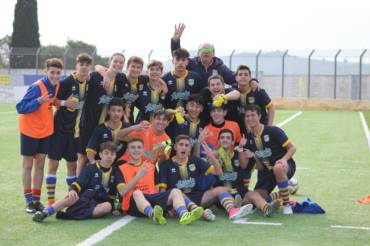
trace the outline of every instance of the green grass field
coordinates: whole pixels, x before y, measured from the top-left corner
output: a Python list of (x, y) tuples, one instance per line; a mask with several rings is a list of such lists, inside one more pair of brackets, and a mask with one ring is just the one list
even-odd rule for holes
[[(216, 223), (198, 222), (188, 226), (182, 226), (174, 219), (170, 219), (166, 226), (158, 226), (143, 218), (137, 219), (112, 234), (99, 243), (99, 245), (268, 245), (370, 245), (370, 230), (340, 229), (330, 228), (331, 225), (370, 227), (370, 204), (358, 204), (355, 199), (370, 195), (370, 150), (357, 112), (330, 112), (306, 111), (283, 127), (291, 140), (297, 147), (295, 158), (297, 165), (296, 177), (298, 178), (300, 189), (293, 199), (298, 200), (306, 196), (319, 203), (327, 212), (323, 215), (309, 215), (295, 214), (286, 218), (278, 213), (271, 218), (265, 218), (258, 214), (250, 215), (247, 221), (281, 223), (281, 226), (234, 224), (227, 220), (224, 212), (218, 209)], [(0, 150), (1, 154), (0, 167), (1, 192), (0, 207), (3, 209), (0, 214), (0, 245), (75, 245), (117, 220), (117, 217), (110, 216), (106, 218), (83, 221), (58, 221), (54, 218), (50, 218), (44, 223), (37, 224), (32, 221), (30, 216), (24, 212), (24, 204), (21, 181), (21, 160), (19, 153), (18, 119), (13, 105), (0, 105)], [(64, 163), (62, 161), (58, 175), (57, 197), (61, 198), (67, 189), (64, 181), (65, 173)], [(278, 111), (275, 123), (278, 123), (296, 113), (295, 111)], [(370, 123), (370, 113), (366, 112), (366, 117)], [(42, 200), (47, 198), (44, 190)]]

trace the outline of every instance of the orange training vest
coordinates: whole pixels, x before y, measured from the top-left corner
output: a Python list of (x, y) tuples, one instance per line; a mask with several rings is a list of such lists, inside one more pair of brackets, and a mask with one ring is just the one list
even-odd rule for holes
[[(55, 96), (48, 101), (40, 105), (37, 111), (27, 114), (19, 114), (19, 124), (20, 132), (25, 135), (30, 137), (39, 139), (47, 137), (53, 134), (54, 128), (54, 113), (52, 107), (55, 101), (60, 86), (59, 81), (56, 86)], [(36, 83), (39, 87), (41, 92), (41, 96), (47, 95), (48, 91), (46, 87), (42, 81), (37, 81)]]

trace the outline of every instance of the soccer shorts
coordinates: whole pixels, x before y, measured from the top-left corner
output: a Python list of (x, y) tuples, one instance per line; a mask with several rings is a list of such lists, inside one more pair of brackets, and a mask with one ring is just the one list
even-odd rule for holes
[(22, 156), (33, 156), (39, 153), (42, 154), (47, 154), (49, 148), (50, 136), (43, 138), (39, 139), (30, 137), (25, 135), (21, 133), (20, 137), (21, 149), (20, 151)]
[[(149, 202), (152, 207), (156, 205), (158, 205), (162, 208), (164, 212), (168, 211), (170, 207), (167, 205), (169, 197), (171, 190), (166, 190), (166, 191), (153, 194), (144, 194), (145, 199)], [(141, 213), (138, 209), (135, 201), (133, 197), (134, 196), (131, 196), (130, 201), (130, 206), (127, 212), (129, 215), (137, 217), (144, 217), (145, 215)]]
[(49, 152), (48, 154), (49, 158), (54, 160), (58, 160), (58, 161), (64, 158), (65, 160), (70, 162), (77, 161), (77, 153), (79, 141), (78, 139), (73, 137), (73, 135), (67, 134), (62, 134), (58, 132), (56, 132), (51, 136), (50, 143)]

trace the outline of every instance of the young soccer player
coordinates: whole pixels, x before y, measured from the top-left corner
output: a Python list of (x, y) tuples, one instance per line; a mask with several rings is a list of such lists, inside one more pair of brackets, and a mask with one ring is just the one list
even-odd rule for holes
[(191, 210), (199, 206), (207, 208), (219, 202), (224, 207), (228, 214), (229, 219), (237, 219), (245, 216), (251, 212), (252, 206), (249, 204), (240, 208), (236, 208), (234, 205), (234, 199), (230, 193), (228, 192), (226, 187), (216, 187), (206, 191), (200, 191), (199, 177), (201, 174), (208, 175), (212, 173), (216, 175), (222, 175), (222, 170), (212, 150), (203, 142), (203, 147), (211, 161), (212, 165), (208, 164), (203, 160), (194, 156), (190, 155), (191, 148), (189, 136), (183, 135), (178, 135), (175, 142), (176, 155), (170, 159), (160, 164), (159, 167), (158, 185), (161, 192), (167, 189), (176, 188), (181, 189), (190, 200), (186, 199), (187, 206)]
[(124, 66), (125, 58), (122, 53), (115, 53), (110, 58), (107, 73), (112, 75), (113, 79), (109, 81), (108, 86), (104, 87), (103, 77), (97, 72), (91, 73), (90, 80), (87, 85), (85, 101), (81, 118), (80, 129), (80, 134), (79, 155), (76, 172), (78, 176), (84, 166), (87, 159), (85, 150), (89, 140), (96, 126), (104, 122), (106, 118), (108, 110), (108, 105), (112, 97), (117, 97), (122, 98), (124, 89), (123, 84), (124, 78), (121, 72)]
[[(168, 158), (170, 154), (171, 148), (171, 141), (170, 137), (166, 134), (165, 130), (168, 125), (169, 120), (169, 116), (163, 108), (154, 112), (151, 123), (145, 131), (139, 130), (134, 130), (128, 133), (128, 139), (137, 138), (141, 138), (144, 142), (144, 156), (148, 159), (155, 163), (159, 160), (164, 160)], [(128, 153), (126, 152), (119, 160), (128, 161)]]
[(144, 120), (149, 121), (151, 117), (155, 111), (164, 108), (165, 98), (167, 91), (167, 86), (162, 84), (160, 77), (163, 71), (163, 66), (161, 62), (156, 60), (151, 60), (147, 66), (148, 82), (143, 84), (143, 88), (139, 93), (138, 103), (136, 104), (139, 110), (139, 114), (135, 122), (140, 122)]
[(168, 108), (175, 109), (178, 107), (184, 107), (186, 102), (191, 94), (197, 93), (207, 85), (205, 83), (201, 82), (200, 78), (196, 73), (188, 71), (186, 67), (189, 61), (189, 52), (182, 48), (172, 51), (172, 62), (174, 66), (173, 71), (169, 72), (163, 76), (163, 79), (166, 83), (168, 87), (168, 92), (167, 94), (165, 107)]
[[(52, 206), (49, 206), (43, 210), (35, 213), (32, 219), (36, 222), (40, 222), (55, 213), (57, 218), (64, 219), (84, 219), (101, 217), (110, 213), (114, 207), (114, 199), (117, 192), (118, 191), (123, 194), (124, 181), (121, 172), (115, 167), (111, 167), (116, 157), (116, 145), (112, 142), (106, 142), (101, 144), (99, 153), (101, 160), (94, 164), (90, 164), (85, 167), (76, 181), (72, 183), (70, 190), (64, 198), (55, 202)], [(65, 208), (67, 208), (66, 212), (61, 211)]]
[(232, 89), (225, 89), (224, 80), (220, 75), (212, 75), (208, 80), (208, 87), (203, 89), (200, 93), (204, 103), (204, 108), (202, 113), (200, 117), (202, 122), (204, 122), (204, 124), (208, 124), (211, 120), (210, 116), (210, 112), (213, 105), (218, 106), (225, 104), (227, 109), (228, 114), (226, 116), (227, 120), (237, 120), (232, 118), (234, 114), (233, 111), (236, 110), (237, 101), (240, 97), (240, 92), (236, 90)]
[(165, 224), (166, 220), (163, 215), (163, 211), (168, 211), (168, 207), (172, 205), (178, 216), (180, 224), (188, 224), (200, 218), (204, 210), (200, 207), (190, 212), (186, 209), (184, 198), (182, 192), (178, 189), (172, 189), (162, 192), (157, 193), (155, 185), (155, 179), (156, 169), (154, 164), (147, 160), (143, 160), (144, 146), (144, 141), (138, 138), (134, 138), (129, 141), (127, 150), (129, 157), (128, 162), (119, 167), (125, 180), (124, 193), (122, 203), (122, 210), (133, 216), (146, 216), (152, 218), (157, 224)]
[(22, 99), (16, 106), (17, 111), (19, 115), (20, 140), (21, 146), (20, 151), (23, 158), (23, 170), (22, 177), (23, 181), (24, 195), (26, 202), (26, 207), (25, 209), (27, 213), (34, 213), (43, 209), (43, 207), (40, 201), (41, 189), (43, 180), (45, 157), (49, 148), (50, 137), (54, 131), (53, 107), (60, 86), (59, 82), (63, 67), (63, 62), (59, 59), (54, 58), (46, 60), (46, 77), (45, 77), (31, 85)]
[(249, 67), (244, 65), (240, 65), (237, 69), (235, 75), (237, 83), (235, 88), (241, 93), (240, 98), (238, 101), (237, 110), (232, 112), (237, 114), (231, 117), (236, 119), (242, 129), (245, 129), (244, 122), (245, 106), (250, 104), (254, 104), (258, 105), (261, 109), (261, 123), (265, 125), (272, 125), (273, 123), (275, 112), (275, 108), (270, 98), (264, 89), (259, 88), (257, 89), (252, 89), (251, 83), (255, 82), (259, 82), (255, 79), (251, 79), (251, 72)]
[(119, 133), (124, 129), (129, 127), (129, 123), (122, 122), (122, 118), (125, 113), (125, 107), (121, 98), (113, 98), (110, 102), (108, 108), (108, 119), (102, 124), (96, 127), (90, 139), (86, 148), (87, 157), (90, 163), (95, 163), (98, 158), (97, 153), (99, 153), (99, 146), (104, 142), (110, 141), (114, 142), (117, 146), (117, 157), (122, 156), (126, 149), (126, 143), (120, 138)]
[(274, 126), (268, 126), (260, 123), (261, 115), (261, 109), (256, 105), (247, 105), (245, 113), (245, 124), (250, 130), (250, 132), (247, 136), (247, 142), (246, 147), (248, 150), (244, 152), (245, 158), (248, 158), (255, 162), (258, 170), (258, 176), (257, 183), (254, 190), (247, 193), (245, 199), (246, 202), (253, 203), (257, 208), (261, 209), (266, 216), (270, 215), (272, 211), (271, 205), (265, 200), (277, 184), (284, 205), (282, 213), (288, 215), (293, 213), (292, 210), (289, 199), (288, 180), (294, 175), (296, 167), (295, 162), (292, 158), (296, 150), (295, 146), (290, 141), (282, 129)]
[(55, 194), (57, 179), (56, 173), (59, 165), (59, 161), (63, 158), (67, 161), (67, 173), (66, 182), (69, 187), (76, 179), (76, 166), (78, 146), (79, 136), (79, 126), (83, 103), (85, 99), (87, 84), (92, 64), (92, 57), (85, 53), (77, 55), (76, 62), (76, 71), (60, 82), (60, 89), (57, 95), (57, 100), (60, 105), (54, 116), (54, 133), (51, 137), (49, 151), (48, 155), (49, 159), (48, 169), (48, 173), (46, 177), (46, 184), (48, 201), (48, 205), (54, 204), (55, 199)]
[(226, 129), (230, 129), (233, 133), (234, 138), (233, 141), (233, 146), (239, 142), (241, 138), (240, 128), (239, 127), (237, 123), (233, 121), (225, 120), (225, 118), (227, 114), (227, 110), (225, 105), (222, 105), (219, 107), (212, 105), (211, 104), (211, 109), (210, 113), (212, 120), (212, 122), (208, 124), (208, 125), (204, 127), (205, 135), (204, 141), (218, 148), (220, 146), (219, 144), (218, 137), (221, 130)]

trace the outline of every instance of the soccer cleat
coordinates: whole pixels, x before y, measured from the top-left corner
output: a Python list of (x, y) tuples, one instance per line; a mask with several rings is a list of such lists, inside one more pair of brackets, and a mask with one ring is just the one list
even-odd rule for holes
[(37, 201), (38, 202), (34, 202), (34, 206), (37, 212), (38, 211), (43, 211), (45, 207), (43, 205), (41, 202)]
[(201, 218), (202, 215), (204, 210), (203, 209), (202, 207), (198, 207), (189, 212), (184, 212), (181, 217), (179, 223), (183, 225), (185, 225), (189, 224), (198, 219)]
[(292, 208), (290, 204), (285, 205), (283, 207), (283, 211), (281, 212), (285, 215), (289, 215), (293, 214), (293, 212)]
[(25, 208), (26, 213), (35, 213), (37, 211), (33, 202), (29, 202), (29, 204), (28, 202)]
[(38, 211), (33, 215), (32, 220), (36, 222), (42, 222), (47, 216), (48, 218), (48, 212), (46, 211)]
[(234, 220), (236, 220), (244, 217), (248, 215), (249, 214), (253, 213), (253, 205), (251, 204), (247, 204), (239, 208), (233, 208), (229, 211), (228, 215), (229, 219)]
[(167, 221), (165, 217), (163, 215), (163, 210), (160, 206), (156, 205), (155, 207), (154, 205), (153, 214), (153, 221), (158, 224), (161, 225), (163, 225), (167, 223)]
[(214, 221), (216, 220), (216, 216), (214, 215), (212, 210), (208, 209), (205, 209), (203, 212), (202, 216), (202, 220), (209, 221), (213, 222)]

